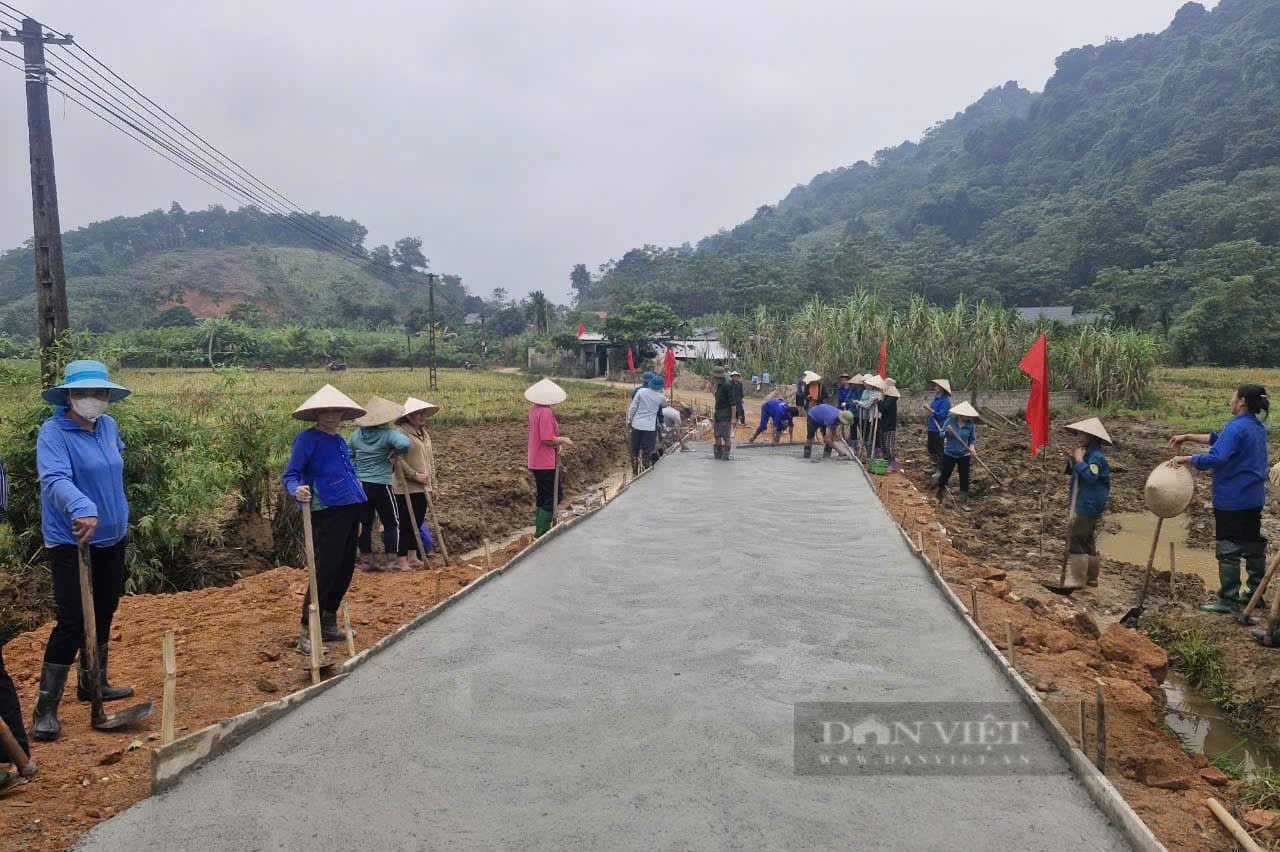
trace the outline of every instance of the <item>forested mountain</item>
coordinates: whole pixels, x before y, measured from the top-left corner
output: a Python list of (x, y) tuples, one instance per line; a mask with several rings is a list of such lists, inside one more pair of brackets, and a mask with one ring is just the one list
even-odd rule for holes
[[(1016, 305), (1073, 304), (1107, 310), (1118, 320), (1167, 332), (1176, 349), (1193, 360), (1275, 362), (1280, 350), (1280, 0), (1223, 0), (1213, 11), (1188, 2), (1165, 31), (1071, 50), (1059, 57), (1042, 93), (1032, 93), (1011, 82), (990, 91), (963, 112), (927, 130), (922, 139), (879, 151), (874, 158), (819, 175), (736, 227), (676, 249), (645, 245), (604, 266), (601, 277), (579, 294), (581, 305), (612, 309), (643, 298), (666, 302), (686, 316), (759, 305), (792, 306), (814, 295), (834, 296), (866, 285), (898, 300), (916, 293), (946, 304), (963, 295)], [(1250, 294), (1249, 310), (1270, 312), (1257, 337), (1240, 346), (1196, 325), (1220, 309), (1223, 289)]]
[[(191, 324), (197, 317), (229, 317), (257, 324), (301, 323), (322, 326), (367, 327), (404, 324), (420, 327), (426, 323), (426, 266), (419, 239), (406, 237), (391, 247), (364, 248), (366, 229), (356, 221), (317, 214), (303, 220), (303, 227), (251, 206), (230, 212), (219, 205), (190, 213), (175, 203), (167, 210), (99, 222), (64, 234), (64, 251), (72, 327), (78, 330), (111, 331), (169, 324)], [(27, 339), (35, 333), (35, 305), (32, 249), (29, 245), (0, 254), (0, 332)], [(444, 275), (435, 290), (438, 319), (457, 326), (467, 311), (479, 310), (481, 300), (469, 296), (457, 276)]]

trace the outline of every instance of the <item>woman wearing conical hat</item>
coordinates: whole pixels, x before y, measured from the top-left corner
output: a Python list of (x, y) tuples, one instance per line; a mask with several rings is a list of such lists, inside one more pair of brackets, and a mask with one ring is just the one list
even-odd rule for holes
[[(404, 402), (402, 415), (397, 421), (399, 429), (410, 441), (410, 447), (403, 457), (403, 476), (394, 478), (393, 483), (400, 523), (398, 558), (400, 570), (421, 568), (427, 554), (416, 553), (417, 545), (413, 529), (415, 519), (420, 525), (427, 516), (427, 496), (434, 502), (437, 498), (437, 486), (431, 439), (426, 428), (426, 421), (441, 409), (438, 405), (411, 397)], [(411, 559), (410, 549), (417, 555)]]
[(398, 567), (397, 554), (400, 548), (400, 519), (392, 487), (394, 468), (392, 457), (402, 457), (411, 446), (411, 440), (392, 424), (404, 413), (400, 405), (375, 395), (365, 404), (366, 414), (355, 420), (356, 427), (349, 441), (355, 470), (367, 498), (357, 539), (359, 555), (358, 566), (370, 571), (384, 570), (373, 553), (372, 534), (376, 518), (381, 522), (385, 564), (387, 571)]
[[(528, 418), (529, 428), (527, 462), (535, 480), (536, 504), (535, 538), (548, 532), (555, 520), (554, 513), (563, 492), (563, 485), (556, 482), (559, 449), (572, 447), (573, 443), (568, 437), (560, 435), (558, 422), (551, 407), (564, 401), (568, 396), (561, 387), (549, 379), (543, 379), (526, 390), (525, 397), (531, 404)], [(557, 484), (561, 493), (556, 495)]]
[(1097, 549), (1097, 531), (1108, 501), (1111, 481), (1111, 469), (1102, 448), (1113, 443), (1099, 418), (1089, 418), (1064, 427), (1080, 436), (1079, 444), (1069, 453), (1062, 451), (1066, 464), (1065, 474), (1072, 476), (1068, 499), (1074, 500), (1075, 514), (1068, 532), (1068, 550), (1066, 580), (1063, 587), (1067, 592), (1087, 585), (1097, 587), (1103, 560)]
[(976, 441), (976, 422), (980, 417), (979, 412), (966, 401), (949, 408), (950, 413), (942, 426), (943, 450), (939, 468), (936, 497), (940, 503), (945, 496), (948, 483), (954, 470), (959, 469), (960, 477), (959, 503), (966, 512), (969, 499), (970, 479), (973, 447)]
[(940, 476), (942, 459), (944, 452), (944, 427), (950, 412), (951, 404), (951, 387), (948, 379), (936, 379), (929, 381), (934, 393), (932, 400), (922, 404), (923, 409), (928, 412), (927, 423), (927, 451), (936, 466), (932, 479), (936, 482)]
[[(336, 613), (350, 585), (355, 566), (358, 527), (365, 503), (365, 494), (356, 473), (346, 440), (338, 433), (342, 423), (366, 415), (366, 410), (331, 385), (325, 385), (293, 412), (293, 418), (315, 424), (298, 434), (294, 440), (290, 458), (281, 479), (285, 490), (301, 504), (304, 511), (311, 511), (321, 624), (322, 642), (344, 641), (346, 635), (338, 629)], [(308, 630), (308, 602), (305, 596), (302, 602), (301, 630), (298, 651), (310, 654)]]

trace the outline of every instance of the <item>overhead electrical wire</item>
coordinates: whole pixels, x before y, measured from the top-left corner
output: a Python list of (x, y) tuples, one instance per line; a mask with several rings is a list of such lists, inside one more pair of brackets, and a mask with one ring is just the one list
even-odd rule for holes
[[(366, 259), (349, 237), (316, 216), (308, 213), (282, 193), (267, 184), (214, 146), (144, 94), (82, 46), (73, 42), (73, 46), (112, 76), (113, 80), (70, 51), (58, 54), (86, 68), (115, 91), (111, 91), (76, 67), (47, 55), (46, 61), (56, 82), (49, 82), (50, 88), (186, 172), (238, 202), (246, 202), (280, 218), (318, 244), (336, 252), (353, 261)], [(25, 16), (20, 10), (0, 0), (0, 6)], [(47, 31), (59, 37), (66, 37), (64, 33), (46, 26)], [(81, 96), (76, 97), (60, 86), (66, 86)], [(81, 98), (91, 101), (98, 109), (86, 105)], [(15, 53), (4, 52), (22, 61)], [(11, 17), (0, 8), (0, 15)]]

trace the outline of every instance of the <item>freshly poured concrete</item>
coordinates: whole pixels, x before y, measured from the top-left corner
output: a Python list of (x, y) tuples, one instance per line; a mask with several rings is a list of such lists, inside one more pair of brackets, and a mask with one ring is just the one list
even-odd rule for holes
[[(1016, 701), (1016, 696), (924, 574), (859, 474), (845, 462), (804, 462), (797, 449), (740, 449), (729, 463), (713, 461), (706, 446), (663, 462), (604, 510), (447, 611), (325, 693), (193, 774), (168, 793), (145, 801), (93, 830), (78, 848), (100, 850), (171, 850), (670, 849), (1096, 850), (1129, 848), (1067, 772), (1031, 777), (810, 777), (793, 774), (793, 703), (799, 701)], [(1052, 747), (1037, 727), (1033, 747), (1047, 753)]]

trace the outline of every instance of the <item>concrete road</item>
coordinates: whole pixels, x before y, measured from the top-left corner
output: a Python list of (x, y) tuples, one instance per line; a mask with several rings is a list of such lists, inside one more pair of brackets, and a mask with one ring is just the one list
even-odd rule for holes
[(793, 705), (803, 701), (1016, 701), (1015, 696), (909, 553), (859, 473), (845, 462), (804, 462), (798, 448), (739, 450), (731, 462), (713, 461), (705, 444), (696, 453), (673, 456), (595, 516), (449, 610), (327, 692), (191, 775), (166, 795), (146, 800), (90, 832), (78, 848), (89, 850), (257, 850), (720, 849), (1039, 850), (1128, 848), (1061, 763), (1038, 727), (1028, 737), (1028, 748), (1053, 771), (1029, 777), (821, 777), (794, 772)]

